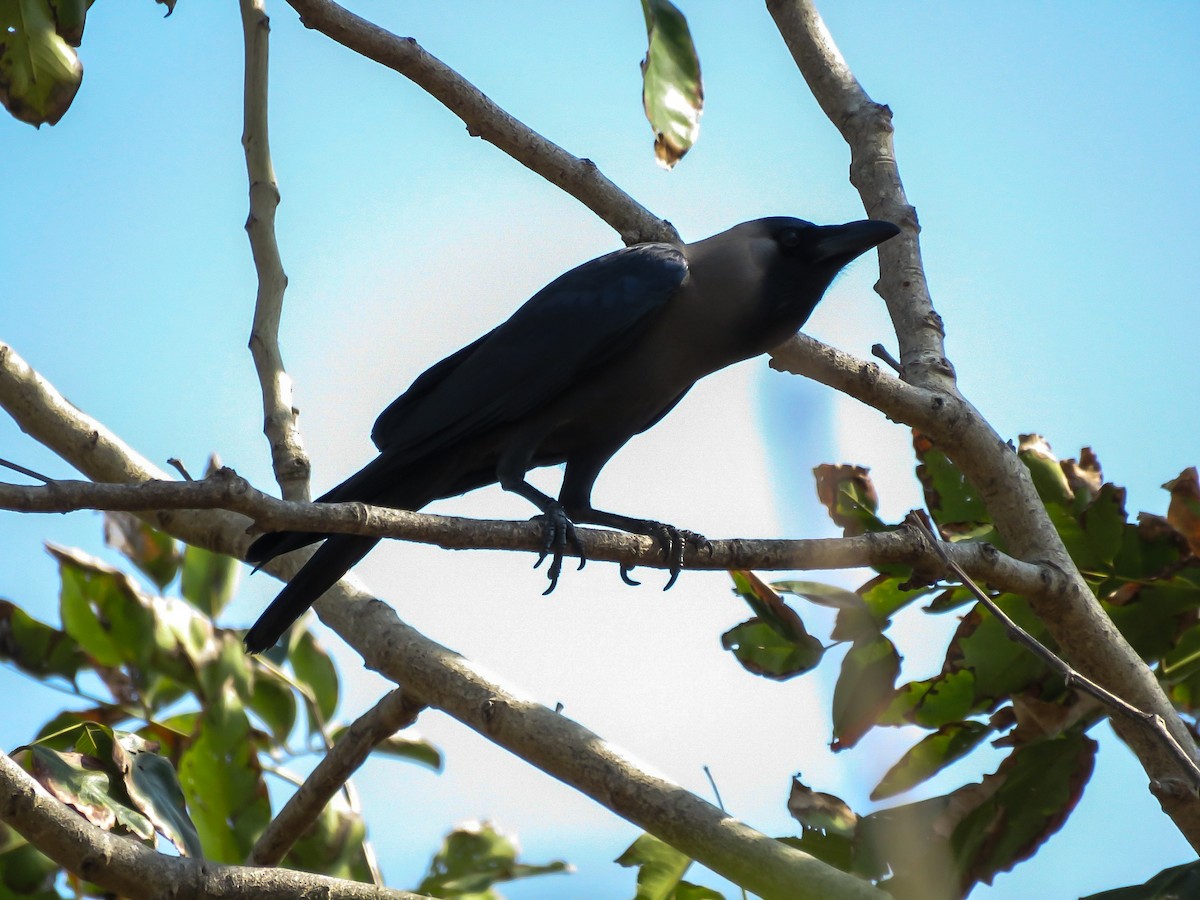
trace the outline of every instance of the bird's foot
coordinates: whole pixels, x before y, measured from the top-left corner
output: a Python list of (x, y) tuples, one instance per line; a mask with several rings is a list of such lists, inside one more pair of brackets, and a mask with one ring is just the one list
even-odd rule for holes
[[(712, 546), (709, 540), (699, 533), (677, 528), (665, 523), (647, 520), (643, 523), (645, 527), (644, 533), (653, 538), (658, 543), (664, 558), (669, 564), (668, 569), (670, 576), (663, 590), (668, 590), (674, 585), (683, 567), (686, 549), (689, 545), (697, 550), (705, 550), (711, 554)], [(620, 568), (620, 576), (625, 583), (634, 586), (641, 584), (629, 575), (634, 566), (622, 564)]]
[(533, 568), (539, 568), (549, 555), (551, 562), (547, 574), (550, 584), (542, 595), (548, 595), (555, 590), (562, 570), (563, 559), (568, 548), (572, 549), (578, 554), (580, 561), (578, 569), (582, 569), (586, 563), (586, 558), (576, 533), (575, 525), (561, 507), (553, 507), (544, 514), (534, 517), (533, 521), (541, 521), (543, 528), (543, 548)]

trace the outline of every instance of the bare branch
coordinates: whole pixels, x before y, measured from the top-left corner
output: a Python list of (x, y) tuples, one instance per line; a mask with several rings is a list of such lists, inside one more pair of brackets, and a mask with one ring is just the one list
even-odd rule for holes
[[(0, 482), (0, 508), (23, 512), (59, 513), (84, 509), (137, 512), (177, 509), (221, 509), (243, 514), (261, 529), (360, 534), (404, 539), (454, 549), (491, 549), (541, 552), (544, 538), (538, 523), (469, 519), (371, 506), (361, 503), (311, 504), (278, 500), (257, 490), (232, 470), (224, 467), (198, 482), (149, 481), (131, 485), (96, 484), (82, 481), (58, 481), (43, 485), (13, 485)], [(838, 539), (775, 540), (742, 538), (711, 541), (711, 550), (690, 553), (684, 568), (698, 570), (753, 569), (762, 570), (837, 569), (907, 563), (919, 568), (937, 568), (941, 557), (908, 528)], [(1042, 596), (1060, 588), (1057, 571), (1011, 559), (985, 543), (962, 543), (947, 548), (960, 565), (989, 583), (1022, 594)], [(658, 545), (649, 537), (580, 527), (578, 534), (586, 559), (668, 569)]]
[[(860, 391), (855, 394), (896, 420), (919, 426), (959, 467), (979, 492), (1008, 549), (1018, 558), (1037, 561), (1063, 572), (1063, 589), (1058, 595), (1030, 595), (1033, 609), (1072, 665), (1134, 706), (1162, 718), (1178, 744), (1195, 757), (1195, 744), (1155, 677), (1107, 617), (1071, 559), (1045, 511), (1026, 466), (957, 389), (953, 368), (945, 357), (941, 322), (930, 301), (919, 250), (917, 218), (905, 195), (894, 156), (890, 110), (870, 99), (857, 82), (810, 0), (766, 0), (768, 8), (811, 91), (851, 148), (851, 178), (869, 215), (901, 224), (903, 234), (880, 247), (881, 280), (877, 288), (887, 304), (898, 338), (905, 381), (928, 391), (923, 400), (909, 397), (882, 377), (874, 388), (862, 374), (839, 370), (824, 359), (813, 360), (813, 347), (806, 348), (807, 363), (828, 375), (827, 384), (842, 379)], [(1124, 719), (1113, 719), (1113, 726), (1138, 756), (1154, 785), (1178, 784), (1182, 778), (1177, 759), (1146, 731)], [(1156, 796), (1195, 849), (1200, 850), (1200, 798), (1190, 791), (1157, 791)]]
[(249, 182), (249, 216), (245, 224), (259, 281), (249, 346), (261, 387), (265, 433), (271, 449), (273, 469), (283, 497), (290, 500), (309, 500), (310, 462), (302, 440), (293, 403), (291, 380), (284, 368), (278, 337), (283, 298), (287, 283), (275, 234), (275, 215), (280, 196), (269, 149), (268, 95), (269, 20), (264, 10), (264, 0), (240, 0), (245, 48), (244, 111), (243, 143)]
[(438, 100), (465, 123), (470, 134), (485, 140), (582, 203), (618, 232), (626, 244), (650, 241), (681, 242), (672, 224), (653, 215), (603, 175), (592, 160), (577, 158), (510, 115), (450, 67), (423, 49), (414, 39), (397, 36), (352, 13), (331, 0), (287, 0), (307, 27), (316, 29), (342, 45), (405, 76)]
[(981, 589), (959, 565), (952, 560), (946, 550), (949, 545), (939, 539), (918, 515), (910, 514), (907, 522), (917, 529), (942, 560), (946, 567), (1004, 627), (1011, 639), (1023, 645), (1061, 676), (1069, 687), (1074, 687), (1091, 696), (1117, 714), (1127, 717), (1149, 730), (1176, 759), (1182, 771), (1188, 776), (1191, 791), (1200, 793), (1200, 768), (1168, 730), (1161, 717), (1138, 709), (1075, 670), (1005, 613), (986, 592)]
[(176, 900), (222, 900), (287, 900), (302, 896), (319, 896), (337, 900), (421, 900), (416, 894), (291, 870), (241, 867), (161, 854), (139, 842), (100, 829), (50, 795), (7, 755), (0, 751), (0, 819), (61, 867), (117, 895), (138, 900), (157, 900), (167, 893)]
[(247, 865), (278, 865), (293, 844), (313, 822), (329, 801), (365, 761), (375, 746), (396, 732), (412, 724), (423, 707), (404, 695), (398, 688), (389, 693), (367, 712), (352, 723), (269, 825), (257, 841), (247, 861)]

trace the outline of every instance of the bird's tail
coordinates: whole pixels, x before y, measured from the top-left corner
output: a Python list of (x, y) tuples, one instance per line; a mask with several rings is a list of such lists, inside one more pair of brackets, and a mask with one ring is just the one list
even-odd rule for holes
[[(290, 626), (327, 590), (366, 555), (379, 541), (379, 537), (338, 534), (328, 536), (323, 544), (275, 598), (247, 633), (243, 641), (251, 654), (261, 652), (273, 646)], [(305, 539), (296, 547), (321, 539), (321, 535), (290, 533), (267, 534), (263, 538), (290, 538)]]

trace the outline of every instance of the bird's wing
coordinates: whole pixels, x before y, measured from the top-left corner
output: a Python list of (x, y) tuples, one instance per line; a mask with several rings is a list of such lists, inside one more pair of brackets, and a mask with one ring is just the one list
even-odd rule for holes
[(665, 306), (687, 277), (687, 259), (680, 250), (668, 244), (641, 244), (610, 253), (567, 272), (541, 290), (496, 329), (427, 370), (377, 418), (371, 437), (380, 450), (399, 457), (428, 452), (502, 424), (517, 421), (569, 389), (586, 373), (626, 349), (651, 317)]

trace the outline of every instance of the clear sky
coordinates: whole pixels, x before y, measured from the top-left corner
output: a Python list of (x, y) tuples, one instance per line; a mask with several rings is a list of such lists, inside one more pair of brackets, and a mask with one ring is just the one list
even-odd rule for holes
[[(1037, 430), (1065, 457), (1094, 446), (1109, 478), (1128, 487), (1130, 510), (1165, 511), (1163, 483), (1200, 459), (1195, 373), (1200, 134), (1192, 97), (1200, 76), (1200, 6), (1190, 3), (891, 3), (823, 2), (827, 24), (870, 95), (893, 106), (900, 173), (920, 216), (927, 273), (964, 391), (1006, 438)], [(155, 462), (177, 455), (197, 472), (211, 451), (262, 487), (272, 486), (247, 338), (255, 282), (245, 234), (246, 186), (241, 146), (241, 28), (235, 4), (182, 0), (169, 20), (147, 1), (95, 6), (84, 34), (84, 87), (61, 124), (40, 130), (0, 117), (0, 335), (71, 399)], [(457, 119), (405, 80), (301, 27), (289, 6), (272, 1), (272, 150), (282, 190), (278, 237), (289, 278), (283, 342), (319, 491), (368, 461), (373, 417), (425, 367), (491, 327), (555, 274), (618, 245), (615, 235), (586, 210), (466, 131)], [(569, 573), (552, 599), (524, 554), (461, 553), (397, 544), (376, 551), (358, 573), (420, 630), (476, 660), (519, 690), (566, 712), (685, 786), (708, 795), (701, 766), (711, 766), (729, 810), (771, 834), (795, 832), (783, 805), (792, 772), (868, 811), (866, 792), (916, 735), (889, 731), (836, 758), (828, 755), (830, 672), (777, 686), (746, 676), (719, 647), (719, 633), (746, 617), (718, 573), (686, 573), (668, 595), (650, 571), (641, 590), (623, 588), (610, 565)], [(656, 167), (640, 105), (639, 61), (646, 41), (638, 2), (375, 2), (353, 8), (399, 34), (411, 35), (535, 130), (584, 157), (692, 240), (761, 214), (793, 214), (824, 223), (862, 218), (843, 143), (809, 97), (762, 5), (685, 1), (704, 70), (707, 102), (699, 144), (671, 174)], [(808, 472), (821, 461), (871, 465), (891, 518), (919, 503), (905, 430), (824, 388), (770, 372), (761, 359), (708, 379), (659, 427), (624, 449), (598, 481), (597, 504), (719, 536), (828, 536)], [(438, 713), (424, 714), (419, 729), (448, 753), (441, 776), (391, 762), (372, 763), (360, 778), (369, 823), (391, 885), (415, 885), (440, 836), (460, 820), (485, 817), (518, 834), (530, 859), (569, 858), (580, 873), (503, 889), (510, 898), (631, 896), (632, 874), (611, 864), (637, 831)], [(1145, 790), (1145, 775), (1103, 724), (1097, 773), (1078, 811), (1037, 857), (975, 898), (1071, 897), (1139, 881), (1192, 854)], [(40, 547), (45, 539), (102, 554), (98, 515), (0, 518), (0, 593), (47, 619), (56, 615), (55, 565)], [(869, 256), (836, 284), (805, 330), (860, 356), (889, 335)], [(29, 699), (0, 718), (0, 745), (21, 744), (63, 699), (0, 671), (0, 691)], [(947, 622), (913, 614), (893, 628), (909, 675), (929, 675)], [(54, 476), (71, 471), (1, 419), (0, 455)], [(493, 490), (437, 506), (463, 515), (529, 516), (528, 504)], [(340, 648), (349, 718), (373, 702), (382, 686)], [(264, 575), (248, 580), (224, 622), (247, 626), (277, 586)], [(997, 762), (971, 758), (928, 789), (945, 790)]]

